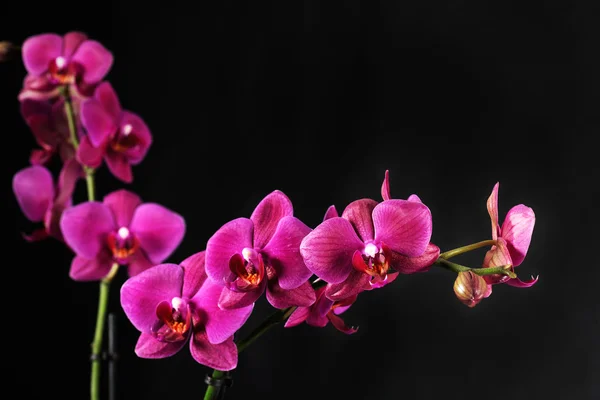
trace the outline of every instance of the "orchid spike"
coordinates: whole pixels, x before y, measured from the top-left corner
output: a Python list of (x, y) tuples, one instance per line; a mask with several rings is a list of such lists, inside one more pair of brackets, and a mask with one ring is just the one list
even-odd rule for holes
[(295, 306), (310, 306), (315, 300), (314, 290), (308, 281), (312, 274), (306, 267), (299, 251), (301, 241), (311, 229), (293, 215), (292, 203), (283, 192), (276, 190), (268, 195), (257, 205), (250, 218), (238, 218), (223, 225), (207, 242), (206, 255), (206, 270), (209, 277), (225, 287), (219, 303), (223, 309), (243, 307), (253, 304), (266, 290), (267, 299), (272, 306), (279, 309)]
[(232, 370), (237, 366), (238, 354), (237, 348), (233, 340), (234, 333), (246, 322), (252, 311), (253, 305), (231, 310), (222, 310), (217, 306), (223, 286), (208, 279), (205, 270), (205, 252), (203, 251), (186, 258), (181, 264), (160, 264), (130, 278), (122, 285), (120, 293), (121, 306), (130, 321), (141, 333), (135, 348), (135, 353), (142, 358), (160, 359), (174, 355), (189, 341), (191, 355), (197, 362), (208, 367), (224, 371)]
[(65, 210), (60, 221), (60, 225), (65, 241), (76, 254), (71, 265), (70, 274), (71, 278), (77, 281), (101, 280), (108, 274), (114, 263), (128, 266), (129, 276), (134, 276), (169, 257), (182, 241), (185, 231), (185, 222), (182, 216), (156, 203), (143, 203), (136, 194), (123, 189), (106, 195), (102, 202), (95, 201), (82, 203)]

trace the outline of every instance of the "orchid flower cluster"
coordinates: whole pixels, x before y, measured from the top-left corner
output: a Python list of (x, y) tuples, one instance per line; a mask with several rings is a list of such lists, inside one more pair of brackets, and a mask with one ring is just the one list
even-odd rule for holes
[[(522, 288), (534, 285), (538, 277), (523, 281), (514, 273), (528, 252), (535, 222), (534, 210), (520, 203), (510, 209), (500, 225), (497, 182), (486, 202), (492, 229), (491, 238), (444, 252), (431, 241), (433, 224), (430, 210), (415, 193), (406, 199), (391, 198), (389, 171), (385, 170), (380, 199), (360, 198), (345, 206), (340, 214), (334, 204), (325, 210), (322, 222), (311, 228), (295, 216), (292, 201), (279, 189), (268, 193), (249, 216), (242, 216), (223, 224), (197, 252), (177, 263), (165, 263), (184, 238), (187, 223), (180, 214), (156, 203), (142, 201), (138, 195), (124, 188), (107, 194), (97, 201), (93, 173), (104, 165), (121, 183), (133, 182), (133, 167), (142, 162), (154, 139), (142, 117), (123, 108), (114, 89), (105, 79), (113, 64), (113, 54), (101, 44), (76, 31), (65, 34), (39, 34), (26, 39), (21, 47), (22, 61), (27, 72), (19, 98), (23, 118), (40, 148), (31, 150), (29, 165), (15, 174), (12, 188), (25, 217), (41, 226), (23, 237), (30, 242), (52, 238), (69, 247), (75, 254), (68, 273), (74, 281), (100, 281), (99, 316), (92, 349), (91, 398), (99, 399), (99, 371), (103, 329), (109, 285), (120, 267), (127, 267), (128, 278), (119, 290), (121, 309), (141, 335), (134, 350), (139, 357), (151, 359), (170, 357), (187, 345), (194, 360), (214, 370), (204, 399), (215, 398), (219, 390), (218, 380), (238, 366), (238, 354), (271, 327), (282, 322), (287, 329), (303, 323), (322, 328), (330, 324), (342, 333), (353, 334), (358, 329), (346, 323), (341, 315), (365, 294), (392, 287), (400, 275), (428, 272), (434, 265), (457, 273), (453, 288), (458, 300), (471, 308), (491, 295), (493, 285), (504, 284)], [(256, 303), (264, 297), (276, 311), (246, 338), (236, 339), (236, 333), (248, 322)], [(479, 268), (470, 268), (449, 260), (455, 256), (481, 248), (488, 248)], [(78, 181), (86, 181), (88, 200), (74, 205), (73, 196)], [(52, 169), (54, 160), (61, 165), (55, 180)]]

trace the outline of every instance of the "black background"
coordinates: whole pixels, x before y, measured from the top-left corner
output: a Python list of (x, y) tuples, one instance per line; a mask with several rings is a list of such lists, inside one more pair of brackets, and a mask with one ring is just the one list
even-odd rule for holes
[[(59, 2), (12, 2), (4, 6), (0, 39), (19, 43), (32, 34), (82, 30), (114, 52), (115, 62), (108, 77), (119, 94), (123, 107), (141, 115), (153, 131), (154, 143), (144, 163), (134, 168), (135, 183), (123, 185), (102, 168), (96, 176), (99, 196), (123, 186), (186, 216), (187, 237), (168, 261), (177, 262), (204, 248), (208, 238), (226, 221), (249, 214), (265, 195), (278, 188), (293, 200), (296, 215), (312, 228), (319, 223), (328, 205), (335, 204), (340, 212), (350, 201), (367, 196), (379, 200), (384, 170), (390, 169), (392, 197), (404, 198), (416, 192), (431, 209), (434, 220), (433, 242), (445, 250), (489, 238), (491, 228), (485, 204), (495, 182), (500, 181), (499, 203), (501, 219), (512, 205), (523, 203), (534, 208), (537, 219), (529, 254), (517, 271), (523, 279), (540, 274), (539, 283), (528, 290), (496, 285), (493, 295), (471, 310), (453, 297), (453, 274), (444, 270), (402, 277), (385, 289), (364, 295), (344, 316), (347, 322), (361, 327), (353, 337), (338, 332), (330, 325), (322, 329), (303, 325), (293, 329), (275, 328), (242, 353), (227, 398), (466, 399), (600, 399), (599, 315), (596, 282), (598, 276), (598, 172), (595, 138), (600, 130), (597, 23), (599, 12), (579, 2), (539, 1), (470, 2), (466, 1), (219, 2), (141, 2), (88, 3), (63, 0)], [(19, 234), (33, 228), (20, 211), (12, 193), (11, 176), (26, 165), (34, 140), (19, 114), (17, 96), (25, 72), (19, 57), (0, 66), (3, 152), (2, 183), (4, 271), (3, 371), (22, 398), (52, 397), (82, 399), (88, 395), (89, 348), (95, 324), (98, 284), (72, 282), (67, 275), (72, 253), (56, 241), (27, 244)], [(120, 353), (118, 387), (119, 399), (203, 398), (206, 368), (194, 362), (186, 348), (167, 360), (142, 360), (132, 353), (138, 334), (119, 310), (118, 288), (126, 277), (122, 270), (112, 286), (110, 309), (117, 314)], [(257, 325), (271, 310), (263, 298), (243, 332)], [(462, 264), (480, 266), (483, 251), (462, 256)], [(84, 183), (77, 188), (76, 201), (85, 200)]]

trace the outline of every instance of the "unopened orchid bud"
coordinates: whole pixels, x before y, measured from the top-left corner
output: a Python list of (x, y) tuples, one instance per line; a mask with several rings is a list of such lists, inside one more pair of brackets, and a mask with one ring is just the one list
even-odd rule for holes
[(0, 41), (0, 62), (2, 62), (7, 61), (10, 56), (10, 54), (14, 48), (13, 44), (11, 42), (5, 41)]
[(485, 296), (488, 286), (485, 280), (480, 276), (470, 271), (466, 271), (462, 272), (459, 272), (454, 284), (454, 291), (458, 299), (463, 303), (469, 307), (473, 307), (479, 303)]

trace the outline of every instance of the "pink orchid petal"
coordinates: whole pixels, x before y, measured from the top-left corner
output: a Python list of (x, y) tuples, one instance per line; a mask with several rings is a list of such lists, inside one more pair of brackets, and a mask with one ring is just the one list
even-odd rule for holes
[(162, 342), (156, 339), (152, 334), (142, 332), (135, 346), (135, 353), (138, 357), (146, 359), (160, 359), (169, 357), (180, 351), (188, 340), (184, 340), (173, 342)]
[(240, 254), (244, 248), (253, 248), (253, 238), (254, 226), (252, 221), (247, 218), (238, 218), (227, 223), (217, 230), (208, 241), (206, 247), (206, 271), (209, 277), (216, 281), (221, 282), (230, 275), (229, 261), (234, 254)]
[(389, 170), (386, 170), (385, 173), (384, 180), (381, 187), (381, 195), (384, 201), (392, 199), (391, 198), (390, 189), (389, 174)]
[(47, 71), (51, 61), (62, 55), (62, 49), (63, 41), (62, 37), (56, 34), (49, 33), (32, 36), (25, 40), (22, 46), (22, 56), (24, 65), (29, 74), (40, 75)]
[(513, 287), (522, 288), (528, 288), (532, 286), (536, 283), (538, 282), (539, 276), (535, 277), (532, 276), (530, 280), (524, 281), (523, 281), (518, 278), (513, 278), (506, 281), (505, 284), (506, 284)]
[(363, 250), (364, 244), (359, 238), (350, 222), (344, 218), (338, 217), (326, 220), (319, 225), (302, 240), (300, 248), (300, 252), (308, 269), (320, 278), (329, 283), (339, 283), (344, 281), (353, 269), (352, 264), (352, 256), (356, 250)]
[(76, 157), (80, 163), (86, 166), (93, 168), (99, 167), (102, 163), (105, 152), (104, 147), (94, 147), (91, 143), (89, 138), (86, 134), (81, 140), (77, 152)]
[(395, 270), (403, 274), (409, 274), (429, 271), (434, 262), (438, 259), (440, 252), (440, 248), (434, 244), (429, 243), (423, 254), (415, 257), (408, 257), (396, 252), (392, 252), (392, 256), (390, 262), (390, 266)]
[(326, 285), (325, 296), (332, 301), (339, 301), (356, 295), (363, 291), (365, 286), (369, 284), (370, 276), (357, 270), (352, 270), (347, 279), (343, 282), (335, 284), (334, 283)]
[(194, 332), (190, 345), (191, 356), (199, 363), (207, 367), (223, 371), (229, 371), (236, 368), (238, 359), (238, 351), (232, 337), (218, 344), (211, 344), (208, 339), (206, 332), (200, 330)]
[(284, 325), (285, 328), (288, 328), (296, 326), (300, 324), (306, 320), (310, 313), (311, 307), (297, 307), (286, 321)]
[(499, 181), (494, 186), (492, 192), (487, 201), (487, 207), (491, 220), (492, 231), (492, 235), (493, 241), (497, 239), (499, 232), (498, 205), (498, 201)]
[(282, 191), (275, 190), (264, 198), (257, 206), (253, 212), (250, 218), (254, 224), (254, 248), (261, 249), (269, 242), (275, 231), (280, 220), (284, 217), (293, 215), (293, 207), (289, 198)]
[(58, 186), (58, 193), (55, 198), (55, 203), (58, 203), (64, 206), (71, 202), (71, 199), (76, 187), (77, 182), (83, 175), (83, 170), (79, 164), (75, 159), (70, 159), (64, 163), (59, 175)]
[(94, 92), (94, 97), (98, 103), (106, 113), (110, 116), (113, 121), (117, 121), (121, 116), (122, 109), (117, 95), (112, 85), (108, 81), (104, 81), (97, 86)]
[(149, 128), (141, 117), (131, 112), (123, 111), (120, 119), (119, 126), (123, 127), (129, 124), (132, 128), (132, 133), (138, 141), (139, 144), (127, 150), (123, 153), (131, 165), (137, 165), (144, 159), (152, 143), (153, 139)]
[(368, 199), (360, 199), (349, 204), (342, 213), (342, 218), (344, 218), (350, 222), (363, 242), (366, 242), (374, 239), (374, 230), (372, 214), (373, 210), (377, 204), (376, 200)]
[(63, 43), (62, 54), (65, 58), (70, 59), (74, 53), (82, 43), (88, 39), (87, 35), (81, 32), (73, 31), (65, 34), (63, 38)]
[(266, 281), (263, 281), (258, 287), (253, 290), (237, 292), (226, 287), (224, 287), (219, 299), (218, 304), (221, 309), (227, 310), (243, 308), (254, 304), (261, 296), (264, 292), (266, 287)]
[(54, 153), (52, 150), (37, 149), (33, 149), (30, 155), (29, 161), (31, 165), (42, 165), (47, 164)]
[(137, 207), (133, 215), (130, 226), (131, 231), (135, 234), (150, 261), (154, 263), (160, 263), (172, 254), (182, 241), (184, 236), (186, 227), (184, 218), (179, 214), (172, 211), (158, 204), (152, 203), (145, 203)]
[(327, 316), (327, 317), (334, 327), (341, 332), (347, 334), (353, 334), (357, 332), (358, 331), (358, 327), (348, 327), (345, 323), (342, 318), (336, 315), (332, 312), (330, 312)]
[(338, 217), (339, 217), (339, 214), (335, 206), (336, 205), (331, 205), (327, 210), (323, 219), (323, 221), (324, 221), (331, 218)]
[(274, 307), (278, 309), (283, 309), (294, 306), (304, 307), (308, 307), (314, 303), (316, 299), (315, 292), (311, 285), (308, 281), (296, 288), (289, 290), (282, 289), (275, 278), (268, 283), (266, 296), (269, 303)]
[(407, 201), (422, 203), (421, 199), (415, 194), (413, 194), (408, 197)]
[(136, 209), (142, 202), (139, 196), (132, 192), (125, 189), (121, 189), (112, 192), (103, 198), (103, 203), (112, 211), (117, 227), (129, 227)]
[(505, 218), (501, 228), (502, 238), (506, 240), (513, 264), (516, 267), (522, 263), (527, 253), (531, 240), (535, 223), (535, 215), (532, 209), (524, 205), (520, 204), (510, 209)]
[(89, 259), (93, 259), (106, 245), (106, 239), (109, 232), (115, 230), (114, 220), (110, 209), (100, 202), (85, 202), (69, 208), (64, 211), (60, 221), (60, 225), (65, 241), (77, 255)]
[(156, 265), (156, 263), (152, 263), (145, 254), (143, 250), (138, 250), (130, 257), (129, 262), (127, 266), (127, 272), (129, 277), (135, 276), (151, 268)]
[(52, 108), (51, 104), (47, 102), (38, 101), (30, 99), (26, 99), (21, 101), (19, 107), (22, 118), (29, 123), (29, 118), (40, 115), (47, 116), (49, 115)]
[(102, 45), (98, 42), (93, 40), (88, 40), (80, 44), (73, 56), (71, 60), (76, 62), (84, 67), (83, 80), (87, 83), (94, 84), (92, 83), (100, 82), (108, 73), (113, 63), (113, 55)]
[(181, 266), (184, 270), (184, 284), (182, 293), (185, 298), (192, 298), (202, 286), (208, 277), (207, 277), (205, 269), (205, 251), (201, 251), (188, 257), (180, 263)]
[(192, 300), (199, 314), (200, 320), (205, 328), (209, 342), (215, 344), (222, 343), (230, 337), (246, 322), (253, 310), (253, 304), (240, 308), (223, 310), (219, 306), (219, 301), (222, 291), (227, 290), (220, 284), (207, 279), (201, 288), (194, 296)]
[(132, 171), (131, 166), (125, 155), (110, 150), (106, 153), (105, 158), (106, 164), (108, 168), (113, 175), (120, 180), (125, 183), (131, 183), (133, 180), (133, 175)]
[(41, 222), (44, 218), (45, 214), (52, 204), (55, 195), (54, 182), (51, 172), (43, 166), (35, 165), (21, 170), (14, 175), (12, 184), (14, 193), (17, 201), (24, 215), (32, 222)]
[(373, 211), (373, 218), (375, 229), (375, 240), (385, 243), (390, 249), (406, 256), (413, 257), (422, 255), (430, 241), (432, 230), (432, 217), (429, 208), (421, 203), (404, 200), (388, 200), (377, 205)]
[(120, 302), (125, 314), (135, 328), (144, 333), (152, 333), (152, 327), (156, 320), (156, 308), (159, 303), (163, 301), (171, 302), (174, 297), (181, 297), (182, 291), (184, 273), (183, 268), (175, 264), (161, 264), (147, 270), (126, 280), (121, 287), (120, 292)]
[(87, 259), (79, 256), (75, 256), (71, 264), (69, 275), (72, 280), (81, 282), (90, 281), (99, 281), (106, 277), (110, 271), (113, 263), (111, 255), (107, 252), (102, 252), (96, 257), (91, 259)]
[(113, 135), (118, 130), (117, 120), (104, 108), (100, 102), (95, 99), (87, 99), (81, 105), (81, 122), (86, 131), (91, 143), (95, 147), (99, 147)]
[(394, 281), (396, 280), (400, 273), (396, 272), (392, 272), (387, 274), (387, 277), (383, 280), (373, 283), (371, 282), (367, 282), (364, 287), (363, 290), (372, 290), (381, 288), (390, 284)]
[(270, 264), (276, 271), (279, 283), (283, 289), (293, 289), (298, 287), (308, 280), (312, 276), (312, 272), (307, 268), (305, 264), (299, 249), (302, 240), (312, 230), (298, 219), (292, 216), (287, 216), (280, 219), (276, 229), (271, 239), (263, 249), (263, 253), (267, 255)]

